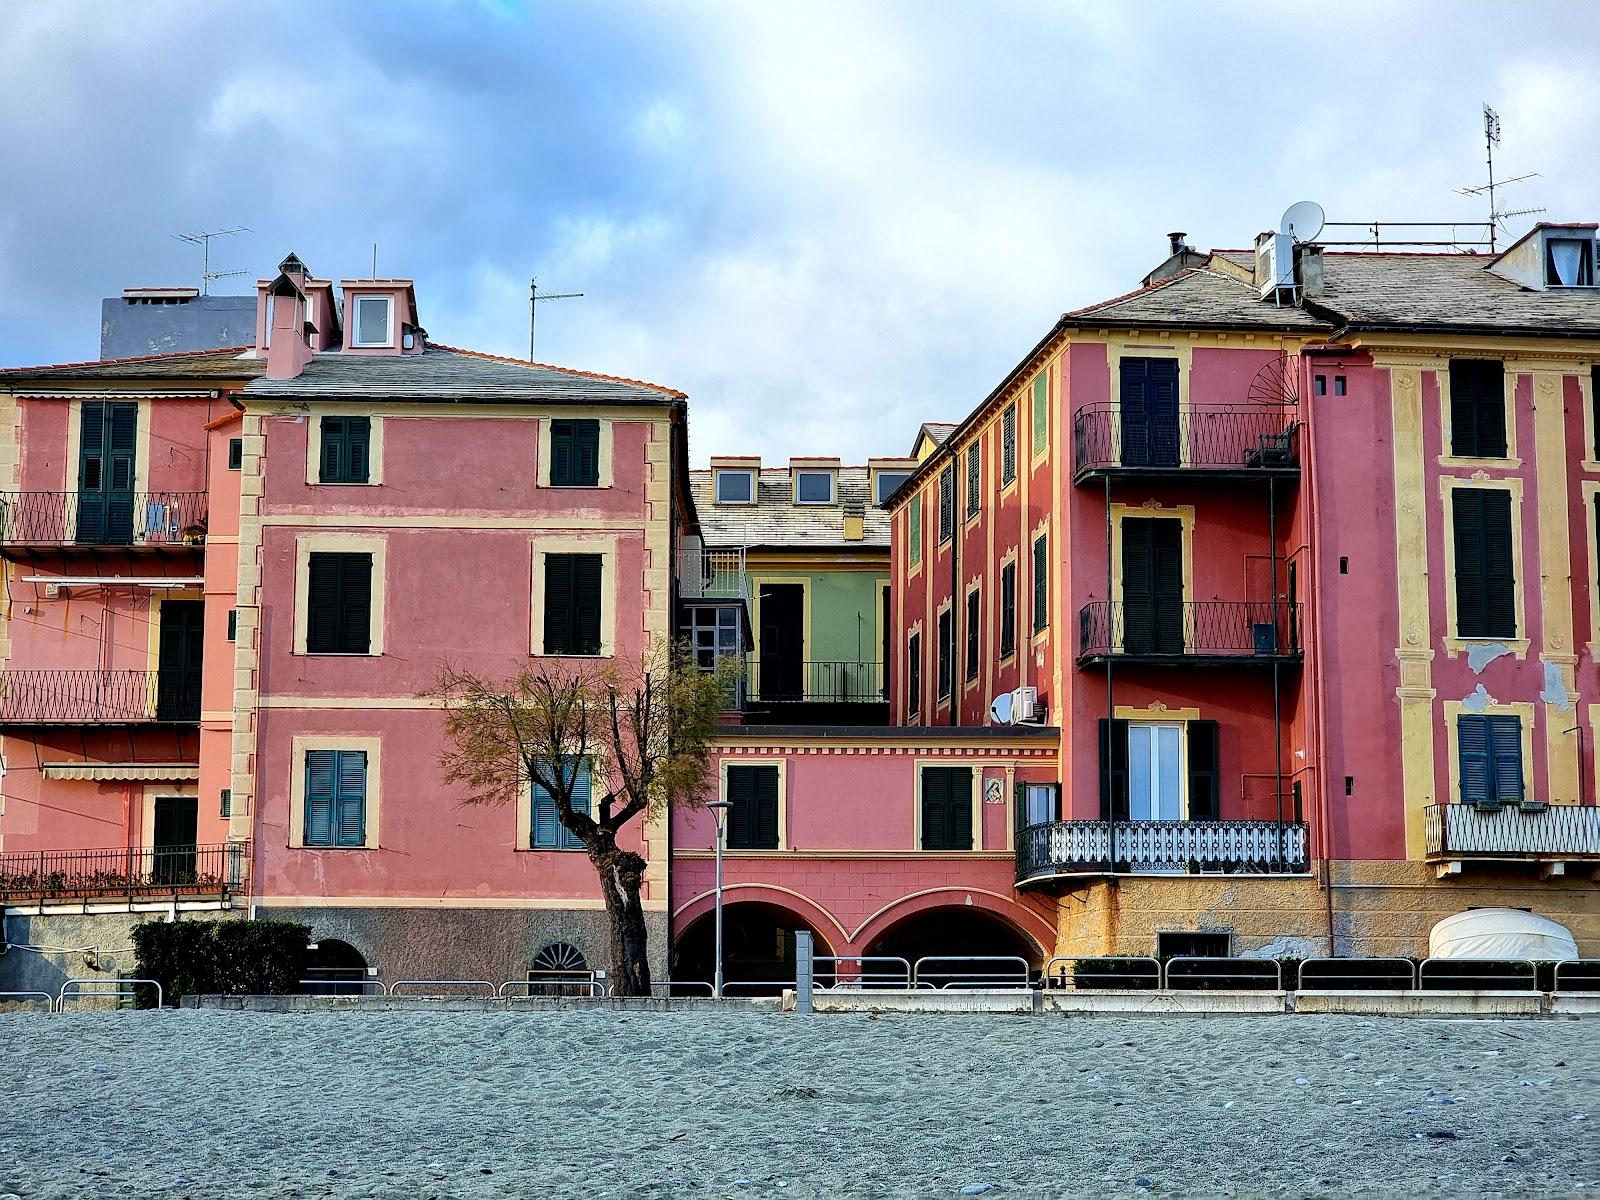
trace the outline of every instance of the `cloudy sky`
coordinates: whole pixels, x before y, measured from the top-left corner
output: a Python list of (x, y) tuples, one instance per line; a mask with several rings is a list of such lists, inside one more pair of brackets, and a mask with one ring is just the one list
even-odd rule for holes
[(1500, 173), (1543, 172), (1512, 197), (1560, 219), (1600, 218), (1600, 44), (1565, 5), (1201, 3), (604, 3), (550, 6), (501, 0), (420, 3), (4, 0), (0, 31), (6, 101), (0, 108), (0, 365), (81, 359), (97, 353), (98, 300), (128, 285), (193, 283), (200, 257), (170, 234), (246, 224), (253, 231), (218, 247), (213, 260), (264, 274), (291, 248), (322, 276), (366, 275), (376, 241), (380, 273), (414, 277), (423, 320), (434, 340), (512, 355), (526, 354), (528, 278), (586, 298), (540, 306), (540, 359), (663, 382), (691, 393), (693, 455), (839, 453), (848, 460), (907, 451), (919, 421), (961, 417), (1065, 310), (1130, 289), (1165, 253), (1167, 230), (1185, 230), (1199, 247), (1244, 246), (1296, 199), (1316, 199), (1337, 220), (1481, 219), (1484, 205), (1452, 191), (1483, 176), (1480, 103), (1493, 102), (1504, 121)]

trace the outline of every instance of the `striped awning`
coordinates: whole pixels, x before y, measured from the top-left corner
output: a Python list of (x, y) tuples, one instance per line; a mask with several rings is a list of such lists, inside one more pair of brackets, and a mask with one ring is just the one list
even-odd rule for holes
[(48, 780), (151, 781), (190, 781), (199, 779), (199, 766), (191, 763), (107, 763), (61, 762), (43, 764), (43, 777)]

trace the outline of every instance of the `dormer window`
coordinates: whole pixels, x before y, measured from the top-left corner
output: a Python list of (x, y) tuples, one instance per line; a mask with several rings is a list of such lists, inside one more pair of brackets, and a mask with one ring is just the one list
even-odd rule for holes
[(753, 471), (745, 470), (718, 470), (715, 474), (715, 501), (720, 504), (749, 504), (755, 501), (755, 476)]
[(834, 503), (835, 475), (828, 471), (803, 471), (795, 472), (795, 503), (805, 505), (828, 505)]
[(880, 507), (884, 506), (889, 498), (910, 476), (911, 472), (907, 471), (879, 471), (875, 477), (875, 503)]
[(1590, 238), (1547, 236), (1545, 242), (1545, 281), (1547, 287), (1595, 287), (1594, 239)]
[(390, 296), (360, 296), (355, 299), (356, 308), (353, 345), (359, 347), (387, 347), (393, 344), (391, 331), (393, 302)]

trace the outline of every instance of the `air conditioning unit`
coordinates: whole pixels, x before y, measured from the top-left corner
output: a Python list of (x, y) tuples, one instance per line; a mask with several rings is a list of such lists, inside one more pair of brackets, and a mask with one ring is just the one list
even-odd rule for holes
[(1033, 687), (1023, 687), (1014, 690), (1011, 694), (1012, 702), (1010, 720), (1012, 724), (1032, 723), (1038, 719), (1038, 698), (1037, 689)]

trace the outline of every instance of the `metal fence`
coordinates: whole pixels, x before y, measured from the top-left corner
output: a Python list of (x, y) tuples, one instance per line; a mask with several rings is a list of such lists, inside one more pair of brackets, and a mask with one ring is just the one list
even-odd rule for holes
[(1427, 852), (1439, 856), (1460, 856), (1515, 857), (1553, 855), (1600, 859), (1600, 808), (1584, 805), (1512, 805), (1490, 808), (1454, 803), (1430, 806), (1425, 809), (1425, 836)]
[(191, 723), (199, 721), (201, 671), (33, 669), (0, 671), (0, 725), (89, 725), (96, 724)]
[(0, 544), (25, 546), (91, 545), (98, 546), (203, 546), (208, 514), (208, 493), (200, 491), (118, 492), (96, 493), (24, 491), (0, 493)]
[(1309, 827), (1303, 822), (1260, 820), (1191, 821), (1075, 821), (1054, 822), (1024, 827), (1016, 834), (1016, 874), (1019, 881), (1055, 875), (1117, 872), (1249, 874), (1303, 873), (1309, 870)]
[(1081, 607), (1079, 617), (1079, 657), (1229, 658), (1242, 660), (1294, 658), (1300, 654), (1300, 606), (1286, 601), (1166, 601), (1157, 599), (1148, 602), (1094, 601)]
[(749, 599), (745, 552), (743, 548), (721, 549), (707, 549), (691, 546), (678, 550), (678, 577), (680, 594), (684, 599)]
[(1140, 471), (1207, 471), (1292, 470), (1298, 465), (1297, 424), (1292, 410), (1269, 405), (1243, 405), (1199, 408), (1182, 405), (1166, 417), (1123, 413), (1121, 405), (1093, 405), (1080, 410), (1074, 418), (1074, 461), (1076, 473), (1113, 470)]
[(748, 701), (767, 703), (802, 703), (880, 704), (887, 702), (884, 666), (880, 663), (869, 661), (809, 661), (759, 660), (752, 658), (747, 668), (746, 691)]
[(119, 897), (201, 895), (227, 897), (239, 880), (248, 854), (248, 843), (233, 844), (0, 853), (0, 903)]

